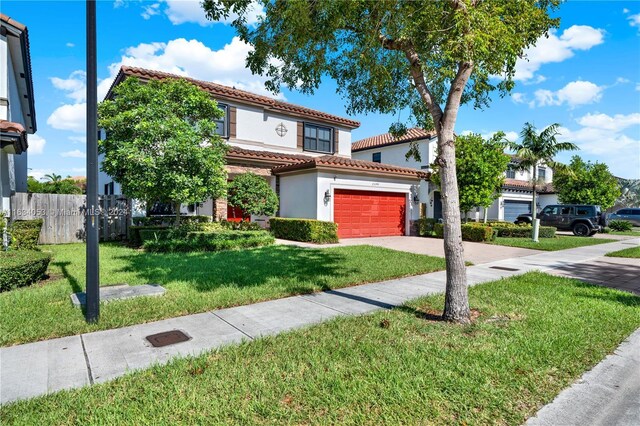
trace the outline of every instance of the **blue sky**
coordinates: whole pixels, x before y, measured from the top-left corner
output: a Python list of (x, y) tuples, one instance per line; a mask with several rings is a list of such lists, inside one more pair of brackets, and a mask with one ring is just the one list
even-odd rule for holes
[[(455, 130), (460, 133), (471, 131), (487, 135), (502, 129), (513, 139), (528, 120), (541, 129), (555, 121), (561, 124), (562, 138), (579, 144), (582, 158), (607, 163), (614, 174), (628, 178), (640, 178), (640, 2), (604, 2), (570, 1), (560, 8), (561, 27), (547, 38), (541, 39), (528, 53), (529, 60), (518, 63), (517, 84), (511, 96), (500, 98), (496, 93), (489, 108), (481, 110), (463, 106)], [(100, 96), (104, 95), (121, 63), (173, 72), (265, 94), (262, 77), (251, 75), (243, 66), (248, 47), (237, 39), (232, 28), (225, 24), (207, 22), (197, 2), (164, 0), (160, 1), (98, 1), (98, 73), (100, 80)], [(39, 2), (2, 0), (0, 11), (29, 27), (38, 124), (38, 133), (30, 137), (29, 166), (36, 177), (53, 172), (65, 175), (85, 175), (84, 116), (84, 20), (84, 1)], [(313, 97), (285, 90), (279, 96), (287, 101), (345, 116), (344, 101), (337, 96), (334, 82), (327, 79)], [(398, 117), (371, 114), (355, 116), (363, 125), (352, 133), (355, 140), (385, 132)], [(558, 158), (562, 161), (569, 161), (569, 154)], [(399, 117), (406, 120), (406, 112)]]

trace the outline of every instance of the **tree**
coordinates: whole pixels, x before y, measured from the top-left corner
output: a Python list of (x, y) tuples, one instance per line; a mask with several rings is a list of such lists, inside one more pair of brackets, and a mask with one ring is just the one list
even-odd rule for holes
[(233, 206), (241, 209), (247, 219), (250, 215), (273, 216), (277, 212), (279, 205), (279, 201), (275, 192), (265, 179), (253, 173), (249, 172), (235, 177), (228, 187), (228, 203)]
[[(475, 207), (481, 207), (488, 208), (499, 195), (505, 178), (504, 173), (510, 161), (510, 157), (504, 153), (505, 143), (501, 141), (504, 137), (504, 132), (499, 132), (488, 140), (484, 140), (480, 134), (473, 134), (457, 136), (455, 140), (456, 150), (456, 172), (459, 194), (460, 212), (466, 213)], [(439, 165), (433, 164), (434, 174), (432, 181), (439, 186)]]
[(43, 176), (50, 182), (58, 182), (62, 180), (62, 176), (54, 173), (50, 174), (47, 174)]
[(32, 176), (28, 176), (27, 181), (27, 189), (29, 193), (43, 193), (43, 183), (36, 179)]
[(540, 183), (538, 180), (538, 166), (545, 164), (555, 170), (563, 169), (563, 165), (554, 161), (554, 157), (559, 153), (563, 151), (573, 151), (579, 149), (576, 145), (570, 142), (558, 142), (555, 137), (559, 135), (558, 128), (561, 124), (555, 123), (549, 126), (538, 134), (534, 125), (526, 122), (520, 134), (522, 139), (522, 143), (510, 142), (508, 145), (518, 158), (518, 163), (515, 169), (526, 171), (532, 168), (533, 176), (531, 182), (533, 194), (532, 203), (532, 210), (533, 228), (532, 240), (537, 242), (537, 223), (536, 219), (537, 211), (537, 188)]
[[(499, 0), (485, 1), (469, 0), (427, 1), (353, 0), (313, 1), (259, 0), (265, 14), (257, 24), (249, 23), (246, 16), (254, 9), (253, 0), (204, 0), (203, 5), (208, 18), (215, 20), (237, 15), (232, 22), (242, 40), (253, 45), (246, 61), (252, 72), (268, 76), (266, 87), (276, 92), (282, 84), (310, 94), (318, 87), (324, 75), (336, 80), (339, 93), (346, 97), (348, 113), (375, 112), (390, 113), (409, 108), (417, 125), (436, 131), (438, 137), (440, 176), (444, 221), (444, 244), (447, 272), (444, 320), (470, 322), (455, 165), (454, 130), (460, 104), (472, 102), (477, 107), (488, 105), (490, 93), (496, 89), (507, 91), (513, 87), (516, 59), (543, 34), (560, 22), (547, 14), (558, 6), (560, 0)], [(503, 80), (495, 84), (494, 76), (502, 76)]]
[(65, 194), (83, 194), (83, 183), (69, 178), (64, 179), (59, 175), (52, 174), (54, 175), (45, 175), (49, 180), (45, 182), (40, 182), (32, 176), (28, 176), (27, 183), (28, 192), (31, 193)]
[(208, 198), (217, 198), (225, 195), (227, 177), (223, 162), (228, 147), (215, 132), (216, 125), (213, 119), (221, 117), (223, 113), (209, 95), (194, 85), (180, 79), (171, 79), (142, 83), (134, 78), (129, 78), (114, 88), (114, 97), (99, 104), (99, 126), (106, 130), (106, 139), (99, 142), (100, 153), (105, 154), (101, 169), (120, 183), (124, 195), (150, 203), (156, 202), (171, 203), (176, 210), (176, 225), (180, 223), (179, 205), (201, 202)]
[(560, 202), (570, 204), (593, 204), (601, 206), (604, 211), (613, 206), (618, 198), (621, 194), (621, 190), (619, 182), (617, 178), (611, 174), (607, 165), (603, 163), (598, 163), (584, 162), (580, 156), (573, 156), (571, 161), (568, 167), (555, 171), (553, 181), (554, 187), (558, 195)]

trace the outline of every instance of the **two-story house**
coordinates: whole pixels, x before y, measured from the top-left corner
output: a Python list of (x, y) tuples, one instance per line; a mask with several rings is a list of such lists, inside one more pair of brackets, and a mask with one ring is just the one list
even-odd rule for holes
[[(423, 171), (430, 171), (430, 166), (435, 160), (437, 153), (437, 139), (435, 132), (431, 132), (418, 128), (410, 128), (404, 136), (397, 138), (388, 133), (367, 138), (354, 142), (352, 146), (352, 156), (356, 159), (412, 168)], [(517, 171), (511, 166), (505, 173), (505, 181), (500, 195), (487, 210), (487, 219), (492, 220), (501, 220), (513, 222), (519, 214), (531, 212), (533, 195), (531, 185), (533, 170)], [(442, 206), (439, 187), (428, 181), (422, 181), (418, 192), (421, 214), (426, 217), (442, 219)], [(552, 186), (553, 176), (553, 170), (549, 167), (543, 165), (538, 168), (538, 175), (540, 183), (538, 191), (537, 209), (539, 210), (546, 205), (557, 203), (557, 198)], [(413, 158), (405, 158), (411, 143), (417, 146), (420, 157), (420, 162)], [(480, 207), (469, 213), (469, 218), (484, 219), (485, 211)], [(512, 166), (516, 165), (517, 157), (512, 157)]]
[[(412, 222), (419, 217), (417, 192), (421, 179), (428, 179), (428, 173), (412, 168), (351, 159), (351, 131), (359, 126), (360, 122), (215, 83), (185, 78), (212, 95), (226, 114), (218, 122), (218, 132), (231, 146), (226, 159), (229, 178), (250, 171), (264, 177), (279, 195), (280, 205), (278, 215), (282, 217), (319, 219), (338, 223), (339, 237), (356, 237), (409, 234)], [(239, 215), (224, 199), (206, 201), (190, 209), (192, 213), (208, 215), (218, 219), (233, 219)], [(162, 72), (123, 66), (113, 84), (112, 88), (127, 78), (135, 77), (143, 81), (182, 77)], [(99, 187), (104, 194), (120, 194), (119, 185), (108, 176), (101, 172)], [(257, 222), (267, 218), (251, 217)], [(110, 89), (107, 98), (113, 95)]]
[(0, 210), (11, 214), (10, 199), (11, 195), (16, 192), (27, 192), (27, 156), (28, 142), (27, 135), (36, 132), (36, 122), (30, 58), (29, 41), (27, 27), (4, 14), (0, 14)]

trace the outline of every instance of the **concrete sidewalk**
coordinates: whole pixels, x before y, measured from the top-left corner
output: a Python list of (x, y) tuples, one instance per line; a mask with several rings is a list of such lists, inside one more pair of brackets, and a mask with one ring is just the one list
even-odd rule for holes
[[(415, 298), (444, 291), (446, 278), (445, 270), (434, 273), (316, 293), (191, 315), (117, 329), (108, 330), (4, 348), (0, 348), (0, 403), (4, 404), (13, 401), (37, 396), (63, 389), (76, 388), (113, 379), (133, 370), (143, 369), (157, 363), (166, 363), (171, 357), (194, 355), (226, 345), (318, 323), (334, 317), (369, 312), (380, 309), (389, 309)], [(469, 286), (535, 270), (550, 271), (578, 263), (588, 262), (609, 252), (629, 247), (621, 242), (616, 242), (555, 252), (542, 252), (534, 255), (497, 261), (470, 267), (467, 271)], [(144, 337), (169, 330), (181, 330), (192, 338), (186, 342), (159, 348), (152, 347)]]

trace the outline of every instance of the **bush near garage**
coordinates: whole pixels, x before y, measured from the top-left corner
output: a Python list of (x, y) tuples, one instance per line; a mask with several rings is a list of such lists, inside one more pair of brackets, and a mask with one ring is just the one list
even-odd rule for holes
[(275, 237), (288, 240), (317, 243), (319, 244), (330, 243), (338, 243), (337, 227), (336, 223), (311, 219), (279, 218), (270, 218), (270, 227), (271, 231)]
[[(169, 231), (156, 237), (155, 239), (149, 237), (145, 234), (146, 238), (143, 243), (143, 248), (148, 251), (153, 252), (183, 252), (206, 251), (216, 251), (242, 249), (271, 245), (275, 242), (275, 238), (268, 232), (263, 230), (259, 231), (239, 231), (223, 230), (212, 232), (189, 232), (185, 235), (181, 236), (176, 236), (174, 231)], [(151, 233), (156, 231), (143, 231)]]
[(11, 241), (10, 245), (13, 250), (37, 250), (38, 240), (43, 224), (43, 219), (36, 219), (34, 220), (20, 220), (14, 221), (9, 225), (8, 230), (11, 237)]
[(417, 220), (418, 232), (418, 236), (429, 237), (435, 237), (434, 225), (438, 223), (438, 220), (433, 218), (421, 218)]
[[(475, 223), (477, 224), (464, 224), (461, 227), (463, 241), (478, 242), (486, 242), (495, 240), (496, 234), (492, 227)], [(437, 238), (443, 238), (444, 226), (440, 223), (436, 223), (434, 226), (434, 233)]]
[[(132, 219), (134, 226), (171, 226), (174, 224), (176, 216), (174, 215), (169, 215), (165, 216), (136, 217)], [(210, 216), (202, 215), (181, 215), (181, 224), (204, 223), (212, 222), (212, 218)]]
[[(529, 238), (532, 236), (532, 227), (528, 226), (506, 227), (494, 226), (493, 229), (497, 231), (497, 236), (500, 237)], [(539, 228), (539, 238), (554, 238), (557, 230), (555, 227), (541, 226)]]
[(611, 230), (621, 232), (628, 232), (632, 230), (633, 229), (633, 225), (631, 222), (623, 220), (613, 220), (608, 223), (608, 226)]
[(16, 288), (30, 285), (40, 280), (45, 273), (51, 259), (51, 254), (35, 250), (10, 250), (12, 251), (0, 252), (0, 292), (8, 291)]

